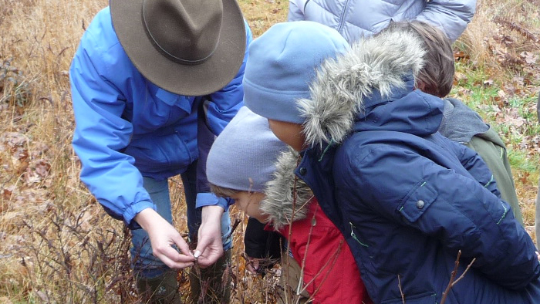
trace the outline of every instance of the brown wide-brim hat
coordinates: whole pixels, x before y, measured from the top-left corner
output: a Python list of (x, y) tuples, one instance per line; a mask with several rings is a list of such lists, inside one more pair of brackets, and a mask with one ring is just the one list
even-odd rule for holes
[(219, 90), (230, 82), (238, 72), (243, 61), (246, 45), (246, 33), (243, 16), (236, 0), (110, 0), (110, 7), (114, 29), (126, 53), (140, 73), (150, 81), (161, 88), (173, 93), (189, 96), (202, 96)]

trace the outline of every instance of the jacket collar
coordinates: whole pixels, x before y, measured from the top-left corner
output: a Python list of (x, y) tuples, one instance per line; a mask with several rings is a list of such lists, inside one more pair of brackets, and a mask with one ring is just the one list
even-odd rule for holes
[(304, 130), (308, 145), (321, 145), (326, 142), (340, 143), (351, 131), (358, 114), (364, 111), (364, 107), (375, 96), (380, 96), (380, 100), (389, 100), (396, 91), (406, 88), (407, 80), (413, 79), (423, 65), (423, 57), (425, 52), (421, 39), (411, 33), (400, 33), (384, 32), (374, 37), (361, 40), (352, 46), (351, 51), (335, 59), (325, 61), (322, 65), (311, 88), (311, 98), (298, 100), (302, 115), (305, 117)]
[(294, 172), (300, 159), (298, 152), (291, 150), (283, 153), (278, 159), (276, 163), (276, 169), (273, 180), (267, 183), (265, 191), (266, 197), (261, 203), (260, 208), (263, 213), (269, 215), (269, 221), (277, 231), (284, 226), (293, 223), (291, 222), (306, 218), (308, 211), (307, 207), (313, 195), (310, 189), (301, 179), (297, 178)]

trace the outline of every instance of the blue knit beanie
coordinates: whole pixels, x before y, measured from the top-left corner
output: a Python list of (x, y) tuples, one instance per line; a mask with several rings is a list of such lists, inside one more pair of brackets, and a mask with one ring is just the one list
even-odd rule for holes
[(275, 162), (280, 154), (288, 149), (286, 144), (280, 141), (270, 130), (267, 119), (252, 112), (246, 107), (242, 107), (236, 115), (215, 140), (208, 155), (206, 172), (208, 181), (217, 186), (241, 191), (264, 192), (266, 182), (270, 181), (275, 170)]
[(326, 58), (334, 58), (338, 55), (346, 52), (349, 48), (347, 41), (335, 30), (327, 26), (312, 21), (296, 21), (275, 24), (263, 34), (252, 42), (249, 48), (249, 55), (243, 80), (244, 96), (244, 103), (253, 112), (269, 119), (301, 124), (305, 121), (296, 105), (296, 100), (310, 97), (309, 86), (314, 78), (317, 69)]

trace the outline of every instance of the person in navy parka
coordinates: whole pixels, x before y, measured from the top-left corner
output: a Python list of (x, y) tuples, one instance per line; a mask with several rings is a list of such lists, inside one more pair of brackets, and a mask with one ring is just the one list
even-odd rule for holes
[[(476, 0), (459, 0), (455, 1), (445, 0), (435, 0), (431, 1), (419, 0), (407, 0), (397, 1), (373, 0), (369, 1), (357, 0), (289, 0), (288, 21), (314, 21), (328, 26), (336, 30), (351, 44), (363, 37), (369, 37), (381, 31), (392, 21), (398, 21), (412, 20), (425, 22), (438, 28), (454, 41), (462, 34), (473, 17), (476, 9)], [(262, 237), (256, 242), (246, 243), (246, 253), (255, 266), (259, 259), (265, 256), (266, 242), (265, 237), (279, 237), (271, 232), (262, 231), (253, 221), (249, 221), (245, 231), (245, 240), (252, 240), (256, 237)]]
[[(540, 266), (532, 239), (514, 217), (508, 204), (501, 199), (492, 175), (483, 161), (473, 150), (447, 139), (437, 132), (442, 119), (444, 103), (440, 98), (425, 93), (415, 88), (415, 77), (423, 64), (424, 46), (417, 34), (391, 26), (376, 37), (361, 40), (345, 55), (323, 63), (310, 87), (310, 97), (285, 102), (286, 88), (272, 94), (256, 85), (245, 86), (246, 104), (252, 111), (269, 119), (269, 124), (277, 137), (301, 152), (303, 158), (299, 164), (293, 159), (297, 176), (306, 182), (313, 191), (325, 213), (344, 234), (356, 260), (368, 292), (374, 303), (434, 304), (446, 299), (446, 304), (492, 303), (540, 303)], [(253, 55), (250, 59), (259, 63), (259, 69), (264, 72), (266, 63), (276, 65), (273, 58), (257, 58)], [(446, 294), (457, 259), (457, 277), (464, 275)], [(264, 82), (273, 83), (270, 75), (264, 75)], [(246, 75), (244, 81), (256, 82)]]
[[(70, 77), (76, 127), (72, 146), (82, 162), (81, 179), (108, 213), (117, 219), (121, 219), (132, 231), (132, 245), (131, 256), (139, 291), (149, 303), (179, 303), (177, 272), (170, 270), (192, 266), (195, 260), (186, 242), (172, 224), (168, 178), (181, 174), (187, 207), (187, 219), (190, 237), (193, 242), (201, 221), (201, 205), (225, 210), (222, 220), (222, 243), (226, 251), (231, 247), (230, 222), (227, 211), (228, 202), (211, 194), (205, 176), (205, 157), (215, 136), (220, 133), (242, 105), (243, 91), (242, 80), (251, 32), (235, 0), (152, 0), (111, 0), (109, 6), (97, 14), (86, 31), (71, 64)], [(192, 293), (196, 292), (200, 278), (192, 281)], [(217, 268), (216, 281), (220, 287), (222, 276)], [(223, 270), (228, 260), (225, 256), (219, 266)], [(229, 302), (228, 294), (223, 290), (223, 302)]]

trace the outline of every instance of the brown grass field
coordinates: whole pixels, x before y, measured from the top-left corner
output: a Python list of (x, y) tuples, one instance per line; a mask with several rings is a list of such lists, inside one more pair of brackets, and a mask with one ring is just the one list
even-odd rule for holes
[[(71, 147), (71, 138), (74, 127), (68, 73), (71, 60), (81, 36), (95, 13), (108, 4), (107, 0), (0, 0), (0, 260), (0, 303), (137, 303), (127, 252), (129, 238), (121, 223), (109, 218), (79, 180), (80, 164)], [(483, 117), (500, 132), (509, 149), (518, 193), (528, 231), (533, 234), (535, 197), (537, 192), (540, 130), (536, 116), (536, 100), (540, 86), (539, 60), (540, 50), (540, 0), (478, 0), (477, 14), (465, 33), (455, 44), (458, 70), (452, 95), (464, 100), (480, 112)], [(243, 253), (244, 214), (234, 211), (232, 216), (242, 221), (236, 230), (233, 261), (234, 303), (274, 303), (279, 268), (263, 278), (246, 274)], [(256, 37), (274, 23), (286, 20), (288, 2), (283, 0), (238, 0)], [(180, 232), (187, 231), (182, 201), (182, 185), (178, 178), (171, 181), (176, 224)], [(188, 288), (185, 272), (178, 274), (183, 288)]]

